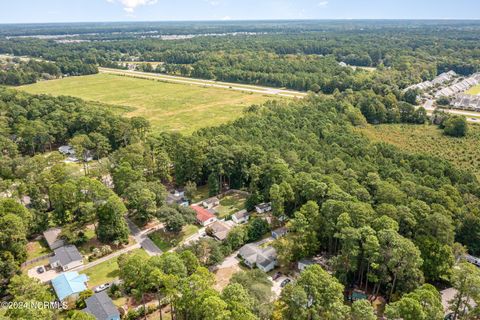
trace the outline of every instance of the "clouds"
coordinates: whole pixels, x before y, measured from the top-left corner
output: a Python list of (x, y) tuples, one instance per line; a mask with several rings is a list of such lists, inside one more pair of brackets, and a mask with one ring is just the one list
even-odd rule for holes
[(329, 1), (327, 0), (323, 1), (321, 1), (318, 3), (318, 7), (324, 7), (328, 6)]
[(107, 0), (107, 2), (112, 3), (118, 3), (122, 5), (124, 10), (128, 13), (133, 13), (136, 8), (140, 6), (156, 4), (159, 0)]

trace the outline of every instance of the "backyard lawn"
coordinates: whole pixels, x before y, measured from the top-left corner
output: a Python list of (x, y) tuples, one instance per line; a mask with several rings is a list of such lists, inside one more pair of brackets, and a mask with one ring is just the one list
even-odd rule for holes
[(28, 243), (27, 246), (27, 261), (47, 254), (51, 253), (51, 251), (48, 246), (45, 240), (42, 238), (41, 240), (33, 241)]
[(479, 95), (480, 93), (480, 85), (477, 85), (473, 87), (467, 91), (467, 94), (475, 95)]
[(199, 227), (195, 225), (188, 225), (183, 227), (183, 230), (178, 234), (167, 232), (163, 229), (157, 231), (149, 234), (149, 238), (164, 252), (169, 250), (176, 246), (190, 236), (194, 234), (198, 231)]
[[(97, 286), (104, 283), (111, 282), (117, 279), (119, 275), (119, 267), (117, 261), (119, 257), (116, 257), (111, 259), (85, 270), (84, 272), (89, 278), (88, 284), (90, 288)], [(142, 249), (132, 250), (129, 254), (143, 254), (147, 257), (147, 253)]]
[(226, 218), (231, 215), (241, 210), (245, 209), (246, 196), (241, 194), (235, 193), (234, 194), (228, 195), (224, 197), (220, 200), (220, 205), (214, 208), (218, 213), (220, 219)]

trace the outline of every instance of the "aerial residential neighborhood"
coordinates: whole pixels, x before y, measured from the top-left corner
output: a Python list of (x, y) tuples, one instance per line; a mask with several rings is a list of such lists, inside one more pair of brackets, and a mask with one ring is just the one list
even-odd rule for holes
[(0, 320), (476, 320), (480, 319), (480, 1), (278, 0), (251, 1), (215, 0), (90, 0), (84, 1), (18, 0), (0, 2)]

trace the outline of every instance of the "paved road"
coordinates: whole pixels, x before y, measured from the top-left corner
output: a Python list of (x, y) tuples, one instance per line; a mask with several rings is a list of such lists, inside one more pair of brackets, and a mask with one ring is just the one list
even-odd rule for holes
[(100, 67), (98, 72), (112, 74), (150, 79), (156, 79), (169, 82), (188, 84), (196, 85), (206, 87), (212, 87), (240, 91), (263, 94), (287, 97), (295, 98), (304, 98), (308, 93), (297, 91), (266, 87), (260, 86), (246, 85), (234, 83), (221, 82), (209, 80), (198, 79), (176, 76), (167, 75), (163, 74), (149, 73), (137, 71), (113, 69)]
[[(144, 231), (142, 232), (138, 226), (137, 226), (127, 217), (125, 217), (126, 220), (131, 233), (135, 239), (137, 243), (140, 246), (146, 251), (148, 255), (153, 256), (159, 255), (162, 254), (162, 250), (156, 246), (154, 242), (148, 238), (148, 234), (156, 230), (150, 230)], [(163, 226), (159, 226), (156, 228), (160, 228)]]
[[(448, 109), (441, 109), (444, 111), (448, 113), (454, 114), (463, 115), (467, 117), (467, 121), (475, 123), (479, 123), (480, 119), (473, 117), (480, 117), (480, 112), (468, 111), (469, 110)], [(436, 109), (433, 105), (433, 100), (427, 100), (423, 106), (426, 110), (428, 114), (432, 114), (435, 109)]]

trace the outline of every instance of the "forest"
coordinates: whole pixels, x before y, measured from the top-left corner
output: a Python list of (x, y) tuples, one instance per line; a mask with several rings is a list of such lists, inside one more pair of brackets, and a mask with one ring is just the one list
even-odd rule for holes
[[(360, 133), (368, 125), (401, 123), (420, 126), (430, 122), (448, 136), (464, 139), (470, 129), (465, 117), (436, 112), (430, 117), (423, 107), (416, 108), (416, 93), (402, 90), (411, 84), (450, 69), (464, 75), (480, 69), (479, 24), (474, 22), (425, 22), (409, 27), (403, 22), (353, 22), (347, 25), (300, 22), (269, 22), (253, 24), (218, 23), (208, 28), (198, 22), (196, 34), (219, 32), (251, 32), (256, 34), (229, 36), (200, 36), (189, 39), (165, 41), (152, 37), (133, 36), (154, 31), (157, 24), (69, 25), (66, 31), (79, 33), (73, 38), (84, 41), (67, 43), (48, 39), (15, 36), (57, 34), (64, 27), (52, 25), (18, 28), (1, 26), (0, 53), (31, 56), (51, 62), (17, 61), (10, 71), (20, 78), (12, 86), (52, 77), (97, 73), (97, 66), (118, 67), (124, 61), (163, 62), (155, 72), (311, 91), (305, 99), (275, 100), (245, 108), (239, 120), (195, 131), (192, 135), (150, 131), (150, 120), (140, 117), (123, 118), (100, 103), (63, 96), (35, 95), (0, 86), (0, 226), (0, 296), (10, 301), (54, 301), (50, 287), (28, 277), (22, 269), (29, 241), (52, 226), (62, 227), (62, 238), (75, 245), (85, 245), (88, 227), (92, 225), (98, 244), (116, 250), (124, 250), (131, 240), (130, 221), (146, 229), (157, 219), (171, 235), (196, 221), (194, 209), (167, 203), (167, 190), (180, 187), (190, 201), (199, 187), (208, 188), (208, 196), (218, 196), (225, 188), (238, 189), (248, 195), (244, 206), (252, 212), (259, 203), (271, 203), (271, 222), (254, 214), (247, 224), (236, 225), (222, 242), (207, 236), (152, 257), (137, 250), (117, 256), (118, 280), (107, 291), (113, 298), (134, 297), (140, 307), (125, 312), (123, 319), (141, 319), (156, 311), (146, 300), (168, 309), (172, 319), (374, 320), (381, 316), (389, 320), (444, 320), (440, 290), (448, 287), (456, 290), (449, 308), (454, 320), (476, 319), (480, 313), (480, 269), (465, 260), (465, 254), (480, 255), (480, 184), (475, 172), (430, 154), (407, 151)], [(215, 268), (245, 244), (260, 242), (275, 228), (284, 226), (289, 232), (272, 242), (281, 270), (293, 270), (300, 260), (320, 255), (327, 260), (326, 266), (310, 265), (273, 297), (271, 276), (258, 269), (235, 272), (224, 288), (215, 290)], [(1, 319), (93, 319), (81, 311), (93, 291), (85, 290), (69, 310), (14, 308), (0, 309)], [(355, 287), (385, 300), (380, 311), (367, 300), (345, 301), (346, 293)], [(57, 149), (69, 144), (79, 159), (74, 170)], [(171, 24), (161, 34), (186, 34), (191, 24)], [(367, 70), (350, 66), (376, 68)]]
[[(4, 39), (0, 38), (0, 53), (34, 56), (53, 61), (76, 61), (108, 67), (120, 67), (118, 63), (124, 61), (163, 62), (155, 71), (200, 78), (284, 87), (300, 90), (331, 93), (336, 89), (343, 91), (347, 89), (358, 90), (370, 89), (383, 94), (404, 88), (411, 84), (431, 79), (441, 72), (452, 70), (465, 76), (479, 70), (479, 23), (454, 22), (430, 24), (417, 22), (410, 25), (406, 22), (374, 23), (356, 21), (347, 30), (343, 24), (302, 23), (288, 22), (249, 24), (246, 28), (255, 34), (228, 36), (202, 36), (186, 39), (165, 41), (154, 37), (145, 30), (158, 34), (185, 34), (189, 25), (184, 25), (184, 31), (176, 30), (174, 25), (155, 29), (155, 25), (109, 26), (125, 28), (121, 35), (132, 33), (131, 38), (102, 38), (105, 33), (77, 34), (78, 42), (67, 43), (54, 39), (9, 37), (7, 25), (2, 29), (6, 33)], [(337, 62), (344, 62), (355, 67), (376, 67), (378, 72), (372, 72), (358, 68), (340, 67)], [(242, 27), (226, 23), (214, 27), (242, 32)], [(201, 23), (194, 32), (208, 34), (217, 32), (209, 28), (202, 28)], [(143, 28), (146, 36), (138, 37), (139, 28)], [(58, 35), (62, 29), (54, 29), (50, 32)], [(110, 36), (109, 29), (103, 31)]]
[[(137, 119), (126, 120), (98, 110), (76, 99), (33, 96), (4, 89), (1, 93), (4, 127), (2, 134), (2, 189), (15, 191), (16, 196), (29, 195), (32, 200), (31, 210), (27, 210), (13, 200), (1, 200), (2, 224), (16, 227), (3, 229), (2, 239), (13, 239), (2, 243), (3, 278), (9, 279), (24, 259), (27, 236), (51, 224), (80, 226), (96, 220), (98, 237), (107, 244), (126, 241), (126, 226), (121, 217), (129, 210), (136, 220), (146, 223), (157, 216), (172, 230), (192, 220), (190, 211), (164, 207), (165, 188), (160, 182), (175, 181), (177, 185), (206, 183), (213, 189), (219, 189), (219, 181), (226, 181), (231, 187), (248, 190), (251, 195), (247, 201), (248, 207), (263, 201), (271, 201), (274, 216), (278, 221), (288, 219), (289, 234), (275, 243), (281, 265), (288, 266), (302, 258), (322, 252), (331, 258), (335, 279), (320, 268), (304, 273), (294, 286), (285, 291), (275, 306), (260, 298), (246, 285), (254, 275), (246, 275), (242, 288), (232, 283), (220, 296), (209, 289), (212, 280), (207, 270), (200, 268), (174, 272), (161, 261), (179, 258), (167, 254), (146, 264), (134, 257), (125, 261), (121, 270), (122, 277), (135, 295), (166, 291), (168, 287), (151, 287), (149, 279), (159, 267), (163, 277), (179, 277), (188, 283), (200, 281), (197, 293), (181, 291), (189, 289), (175, 286), (172, 290), (194, 295), (200, 302), (194, 306), (177, 299), (172, 300), (178, 318), (204, 319), (204, 309), (213, 301), (225, 319), (247, 311), (251, 318), (269, 318), (278, 313), (285, 319), (298, 319), (298, 312), (305, 312), (304, 318), (313, 313), (328, 319), (350, 319), (357, 308), (373, 312), (368, 305), (354, 304), (351, 310), (342, 303), (342, 286), (359, 285), (388, 297), (387, 313), (402, 314), (401, 303), (412, 304), (407, 296), (437, 291), (433, 287), (421, 284), (449, 281), (456, 273), (453, 267), (467, 249), (473, 254), (479, 254), (480, 204), (480, 185), (473, 174), (457, 169), (449, 162), (433, 157), (405, 153), (387, 144), (373, 143), (352, 130), (362, 117), (347, 99), (312, 97), (296, 102), (272, 102), (262, 106), (252, 106), (240, 120), (215, 128), (203, 129), (191, 136), (175, 134), (148, 135), (148, 122)], [(112, 165), (108, 166), (115, 187), (113, 192), (97, 180), (94, 173), (79, 178), (67, 175), (63, 164), (55, 163), (55, 155), (45, 156), (40, 153), (67, 140), (80, 150), (91, 147), (100, 157), (108, 155)], [(207, 239), (180, 249), (179, 254), (204, 266), (214, 265), (245, 243), (258, 239), (268, 228), (261, 220), (236, 229), (223, 244)], [(333, 301), (318, 300), (307, 309), (295, 303), (303, 294), (302, 281), (309, 282), (308, 277), (318, 278), (319, 289), (337, 295)], [(51, 121), (67, 124), (63, 129), (50, 126), (34, 135), (28, 135), (25, 128), (35, 128)], [(235, 310), (239, 306), (230, 300), (239, 293), (259, 303), (242, 305), (243, 311)], [(430, 319), (440, 319), (438, 307), (432, 310), (420, 310)], [(81, 234), (71, 234), (70, 242), (81, 241)], [(146, 282), (142, 285), (136, 272), (143, 272)], [(9, 140), (13, 133), (17, 140)], [(227, 294), (234, 289), (241, 292)], [(52, 107), (38, 109), (39, 105)]]

